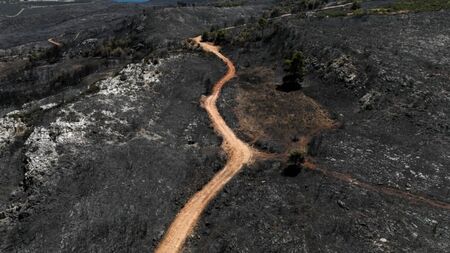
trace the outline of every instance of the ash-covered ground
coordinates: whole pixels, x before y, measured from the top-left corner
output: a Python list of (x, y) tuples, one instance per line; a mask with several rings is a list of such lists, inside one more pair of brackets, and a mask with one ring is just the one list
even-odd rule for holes
[[(221, 70), (220, 65), (197, 55), (184, 54), (162, 59), (156, 65), (146, 62), (128, 65), (115, 77), (100, 81), (98, 93), (84, 96), (75, 102), (67, 105), (47, 104), (40, 106), (44, 114), (39, 123), (34, 125), (21, 150), (9, 149), (10, 155), (23, 151), (24, 166), (16, 170), (24, 169), (23, 179), (9, 198), (10, 205), (4, 206), (3, 233), (9, 236), (2, 237), (3, 251), (30, 251), (37, 252), (60, 251), (106, 252), (126, 250), (143, 251), (149, 249), (179, 208), (183, 200), (195, 192), (221, 165), (218, 158), (218, 139), (210, 129), (206, 117), (199, 106), (198, 94), (205, 92), (205, 85), (197, 80), (217, 78)], [(197, 66), (211, 64), (216, 66), (218, 71), (207, 73), (195, 68), (185, 69), (185, 64)], [(12, 120), (20, 116), (21, 111), (14, 111), (6, 118)], [(15, 168), (8, 161), (4, 161), (10, 169)], [(21, 125), (20, 118), (11, 124)]]
[[(109, 20), (115, 16), (103, 9), (105, 19), (86, 21), (91, 27), (91, 33), (82, 33), (74, 40), (72, 36), (54, 36), (72, 28), (82, 30), (84, 24), (76, 14), (59, 21), (57, 27), (51, 25), (51, 18), (38, 15), (33, 19), (8, 20), (11, 24), (20, 25), (24, 32), (14, 32), (13, 28), (4, 30), (1, 80), (0, 159), (1, 180), (0, 197), (0, 252), (137, 252), (152, 251), (175, 215), (189, 197), (204, 185), (222, 166), (225, 158), (220, 148), (220, 140), (212, 129), (206, 113), (200, 106), (201, 96), (208, 93), (214, 80), (219, 79), (226, 67), (215, 58), (189, 48), (183, 40), (197, 35), (214, 24), (218, 25), (258, 13), (259, 7), (216, 8), (212, 7), (182, 8), (149, 8), (143, 12), (141, 7), (117, 7), (119, 15), (128, 16), (130, 10), (140, 10), (129, 17), (118, 18), (115, 23)], [(37, 27), (48, 22), (51, 32), (42, 27), (34, 33), (25, 22)], [(52, 36), (63, 45), (60, 49), (46, 41)], [(88, 18), (92, 19), (90, 11), (77, 10)], [(61, 19), (61, 13), (45, 10)]]
[[(302, 122), (305, 117), (320, 120), (322, 108), (326, 109), (339, 127), (333, 130), (322, 130), (314, 140), (315, 144), (313, 160), (319, 171), (299, 167), (297, 172), (286, 173), (287, 162), (281, 160), (265, 161), (249, 166), (230, 183), (208, 209), (188, 247), (188, 252), (313, 252), (446, 252), (450, 251), (449, 216), (449, 149), (449, 88), (450, 30), (444, 25), (450, 21), (448, 12), (438, 12), (387, 16), (376, 16), (299, 20), (293, 17), (278, 29), (269, 32), (266, 38), (237, 49), (230, 45), (226, 51), (240, 66), (235, 88), (231, 87), (225, 92), (228, 100), (223, 103), (224, 112), (244, 138), (265, 150), (283, 153), (300, 146), (301, 134), (311, 126)], [(301, 90), (287, 93), (276, 90), (283, 76), (282, 60), (295, 50), (302, 51), (307, 59), (307, 75)], [(305, 103), (305, 95), (322, 105), (320, 110)], [(271, 111), (271, 117), (257, 117), (266, 111)], [(284, 127), (286, 120), (291, 120), (290, 127)], [(263, 97), (256, 103), (249, 103), (259, 97)], [(289, 101), (291, 95), (298, 99)]]
[[(236, 66), (238, 76), (227, 85), (219, 99), (220, 112), (239, 137), (270, 157), (245, 167), (225, 188), (208, 207), (184, 249), (188, 252), (450, 252), (450, 174), (449, 109), (450, 15), (448, 11), (328, 17), (301, 12), (278, 19), (257, 19), (273, 5), (263, 1), (256, 5), (221, 2), (194, 6), (180, 2), (178, 7), (115, 4), (100, 2), (27, 9), (17, 17), (5, 17), (18, 12), (11, 9), (0, 18), (0, 252), (142, 252), (153, 251), (180, 207), (224, 165), (226, 158), (220, 147), (221, 140), (212, 129), (206, 113), (200, 106), (200, 99), (227, 70), (221, 61), (188, 45), (185, 39), (207, 32), (218, 32), (217, 27), (236, 26), (215, 39)], [(279, 90), (284, 75), (283, 62), (298, 50), (305, 56), (306, 73), (301, 90), (286, 92)], [(302, 151), (312, 166), (290, 164), (289, 153)], [(370, 1), (363, 8), (376, 7), (391, 1)], [(48, 43), (50, 38), (59, 43), (61, 47)]]

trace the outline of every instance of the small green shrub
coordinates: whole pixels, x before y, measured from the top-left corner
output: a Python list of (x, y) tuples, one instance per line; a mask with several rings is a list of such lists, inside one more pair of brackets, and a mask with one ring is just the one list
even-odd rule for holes
[(299, 165), (303, 163), (305, 159), (303, 153), (297, 150), (293, 150), (289, 155), (288, 161), (290, 164)]
[(222, 29), (218, 30), (216, 30), (210, 29), (213, 31), (207, 32), (206, 31), (202, 33), (202, 40), (205, 41), (209, 41), (217, 43), (222, 43), (227, 41), (227, 35), (226, 31)]
[(354, 10), (352, 13), (353, 15), (358, 17), (363, 16), (368, 14), (368, 12), (366, 10), (362, 9), (356, 9), (358, 10)]
[(351, 7), (352, 10), (356, 10), (361, 9), (361, 5), (359, 1), (354, 1)]
[(285, 71), (289, 73), (290, 74), (294, 75), (301, 80), (303, 80), (304, 75), (305, 71), (305, 62), (303, 54), (301, 51), (295, 51), (290, 58), (286, 59), (285, 60)]
[(327, 2), (326, 0), (302, 0), (300, 3), (300, 7), (303, 9), (309, 10), (313, 10), (318, 8), (323, 4)]

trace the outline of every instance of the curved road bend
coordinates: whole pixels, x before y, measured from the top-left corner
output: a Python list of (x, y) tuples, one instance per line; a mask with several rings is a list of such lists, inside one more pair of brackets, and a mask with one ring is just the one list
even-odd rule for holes
[(219, 172), (199, 191), (193, 195), (179, 212), (166, 232), (162, 240), (155, 251), (157, 253), (172, 253), (181, 252), (184, 244), (187, 238), (192, 232), (198, 221), (202, 213), (209, 203), (222, 189), (242, 168), (246, 164), (251, 163), (254, 152), (252, 148), (238, 138), (226, 123), (217, 109), (216, 102), (220, 94), (222, 87), (230, 80), (235, 77), (235, 67), (231, 61), (220, 52), (219, 47), (212, 44), (201, 41), (201, 36), (191, 39), (206, 52), (212, 53), (222, 60), (228, 67), (227, 73), (215, 84), (211, 95), (202, 100), (202, 105), (208, 113), (216, 132), (223, 137), (222, 148), (227, 152), (228, 160), (224, 168)]
[(13, 18), (19, 16), (21, 13), (22, 15), (22, 12), (26, 9), (24, 8), (23, 8), (20, 10), (19, 11), (17, 14), (13, 15), (6, 15), (7, 18)]

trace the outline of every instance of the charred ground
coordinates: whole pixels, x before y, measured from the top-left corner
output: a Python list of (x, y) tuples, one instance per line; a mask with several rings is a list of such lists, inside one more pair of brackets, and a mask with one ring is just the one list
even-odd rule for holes
[[(242, 34), (242, 30), (230, 34), (228, 53), (240, 66), (236, 88), (229, 88), (224, 110), (229, 112), (229, 120), (236, 122), (236, 129), (255, 144), (263, 143), (261, 148), (282, 154), (297, 151), (309, 153), (301, 148), (302, 136), (307, 136), (309, 127), (320, 130), (312, 141), (321, 143), (320, 147), (314, 146), (314, 157), (310, 158), (323, 171), (299, 167), (299, 175), (283, 173), (289, 165), (284, 161), (268, 161), (251, 166), (226, 188), (211, 206), (189, 246), (192, 252), (251, 252), (255, 251), (272, 252), (282, 249), (291, 252), (418, 252), (423, 251), (444, 252), (448, 250), (448, 207), (440, 208), (409, 198), (410, 194), (436, 201), (448, 203), (448, 136), (449, 132), (448, 109), (448, 68), (450, 52), (447, 46), (450, 31), (441, 22), (448, 19), (448, 12), (389, 15), (369, 15), (361, 17), (310, 19), (289, 18), (281, 24), (275, 21), (264, 29), (267, 35), (246, 43), (239, 49), (233, 48), (234, 38)], [(282, 60), (298, 49), (306, 56), (307, 73), (302, 90), (286, 94), (276, 90), (284, 75)], [(329, 119), (337, 123), (335, 130), (313, 124), (324, 117), (323, 109), (328, 112)], [(309, 99), (322, 106), (310, 108)], [(235, 103), (228, 101), (235, 96)], [(368, 183), (361, 187), (358, 182)], [(287, 103), (292, 95), (295, 99)]]
[[(400, 13), (403, 1), (384, 10), (368, 11), (394, 1), (371, 1), (362, 5), (363, 9), (311, 13), (304, 11), (322, 7), (325, 1), (293, 7), (292, 2), (245, 4), (230, 1), (201, 6), (161, 7), (94, 4), (90, 10), (60, 6), (30, 10), (15, 18), (1, 17), (0, 109), (0, 171), (2, 175), (0, 193), (0, 224), (1, 252), (139, 252), (152, 250), (182, 205), (222, 167), (225, 158), (205, 113), (199, 105), (200, 95), (209, 93), (211, 85), (225, 72), (225, 67), (215, 58), (197, 51), (184, 42), (186, 38), (206, 32), (210, 38), (223, 46), (224, 53), (237, 65), (238, 77), (227, 86), (219, 100), (220, 111), (239, 136), (260, 150), (272, 154), (247, 168), (232, 181), (209, 207), (186, 248), (187, 252), (420, 252), (447, 252), (449, 248), (449, 210), (431, 205), (419, 198), (446, 204), (450, 202), (449, 94), (450, 35), (448, 11)], [(295, 52), (303, 52), (306, 73), (300, 90), (289, 92), (277, 90), (286, 74), (284, 61)], [(60, 49), (47, 43), (51, 37), (64, 45)], [(288, 158), (294, 154), (302, 156), (295, 164)], [(239, 27), (223, 31), (219, 28), (231, 25)], [(422, 6), (414, 5), (415, 10), (432, 10)], [(295, 15), (272, 19), (288, 12)]]
[[(68, 34), (57, 37), (58, 32), (77, 28), (83, 31), (83, 23), (75, 25), (81, 17), (76, 15), (63, 20), (52, 20), (51, 16), (39, 21), (43, 14), (52, 14), (59, 18), (61, 14), (45, 9), (43, 13), (20, 20), (23, 34), (28, 35), (8, 44), (13, 37), (2, 37), (2, 60), (1, 103), (2, 109), (0, 146), (1, 190), (1, 252), (57, 252), (61, 251), (94, 252), (128, 251), (139, 252), (153, 250), (169, 223), (186, 200), (202, 186), (222, 165), (224, 157), (220, 150), (220, 141), (210, 127), (210, 123), (200, 104), (200, 96), (208, 92), (213, 80), (217, 80), (225, 69), (214, 57), (201, 54), (184, 44), (185, 39), (198, 34), (212, 25), (218, 25), (258, 13), (258, 7), (218, 8), (212, 7), (152, 8), (113, 6), (121, 17), (112, 23), (106, 8), (99, 11), (100, 20), (85, 23), (90, 26), (90, 32)], [(52, 32), (33, 31), (34, 22), (57, 23)], [(46, 41), (51, 36), (63, 47), (54, 47)], [(80, 10), (81, 16), (89, 17), (92, 13)], [(69, 9), (61, 9), (63, 13), (78, 13)], [(4, 32), (20, 36), (11, 29)], [(8, 20), (12, 24), (20, 24), (16, 21)], [(29, 40), (41, 41), (32, 44)]]

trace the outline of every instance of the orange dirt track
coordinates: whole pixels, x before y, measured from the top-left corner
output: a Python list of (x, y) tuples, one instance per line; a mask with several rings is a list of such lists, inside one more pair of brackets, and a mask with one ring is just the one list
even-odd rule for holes
[(219, 47), (212, 44), (201, 41), (201, 36), (192, 39), (193, 42), (200, 46), (203, 50), (214, 54), (223, 61), (227, 65), (228, 69), (227, 73), (215, 84), (211, 95), (202, 100), (202, 105), (208, 113), (216, 132), (223, 137), (223, 141), (222, 148), (227, 152), (228, 160), (224, 168), (213, 177), (202, 189), (192, 196), (182, 209), (179, 212), (166, 232), (155, 252), (160, 253), (173, 253), (182, 251), (184, 243), (195, 227), (202, 213), (210, 202), (222, 189), (242, 168), (246, 164), (250, 163), (255, 153), (253, 149), (239, 139), (226, 123), (220, 114), (216, 106), (216, 102), (220, 94), (222, 87), (230, 80), (235, 77), (235, 67), (231, 61), (220, 52)]
[(50, 43), (57, 47), (62, 47), (62, 44), (56, 41), (52, 38), (49, 38), (48, 41)]

